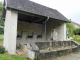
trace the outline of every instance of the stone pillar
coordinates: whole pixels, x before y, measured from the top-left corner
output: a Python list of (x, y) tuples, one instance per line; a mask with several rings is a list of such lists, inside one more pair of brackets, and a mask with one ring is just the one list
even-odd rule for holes
[(5, 23), (4, 32), (4, 37), (3, 46), (4, 46), (7, 51), (8, 49), (8, 42), (10, 35), (10, 25), (11, 15), (11, 11), (7, 10), (6, 13)]
[[(10, 10), (7, 10), (8, 13), (6, 14), (6, 17), (7, 18), (5, 22), (5, 33), (4, 33), (5, 36), (4, 36), (4, 45), (6, 49), (5, 42), (7, 46), (7, 50), (8, 50), (9, 54), (15, 54), (15, 51), (16, 51), (16, 37), (17, 37), (17, 21), (18, 19), (17, 18), (18, 18), (18, 12), (17, 11), (12, 11), (12, 10), (11, 11)], [(7, 36), (7, 34), (9, 35)], [(9, 21), (7, 22), (7, 21)], [(9, 23), (8, 23), (9, 22)], [(8, 24), (9, 24), (9, 25)], [(8, 27), (9, 26), (9, 27)], [(6, 39), (7, 38), (7, 39)]]
[(63, 40), (61, 41), (66, 40), (66, 23), (62, 23), (58, 28), (58, 40)]
[(63, 24), (64, 28), (64, 40), (66, 40), (66, 23)]

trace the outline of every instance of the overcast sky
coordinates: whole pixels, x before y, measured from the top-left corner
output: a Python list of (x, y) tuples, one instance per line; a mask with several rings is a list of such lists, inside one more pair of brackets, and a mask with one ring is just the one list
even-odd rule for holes
[[(76, 22), (80, 24), (80, 0), (30, 0), (34, 2), (44, 5), (43, 5), (58, 10), (60, 13), (62, 13), (66, 18), (71, 19), (73, 21)], [(0, 0), (1, 1), (1, 0)], [(3, 0), (2, 1), (3, 1)], [(16, 0), (15, 0), (16, 1)]]

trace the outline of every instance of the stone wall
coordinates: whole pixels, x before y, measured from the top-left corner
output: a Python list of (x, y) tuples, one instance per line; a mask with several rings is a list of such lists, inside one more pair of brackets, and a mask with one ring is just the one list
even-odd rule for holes
[(50, 20), (48, 21), (47, 22), (47, 40), (50, 40), (51, 38), (51, 32), (53, 29), (57, 29), (57, 41), (59, 41), (63, 40), (61, 41), (66, 40), (66, 23), (62, 21), (56, 20)]
[[(65, 38), (66, 34), (64, 32), (66, 32), (66, 29), (63, 28), (66, 27), (66, 25), (63, 25), (67, 23), (61, 22), (61, 21), (59, 22), (58, 20), (48, 20), (46, 25), (46, 40), (45, 40), (45, 24), (29, 23), (28, 22), (24, 22), (24, 21), (18, 21), (18, 29), (17, 30), (19, 34), (21, 34), (22, 36), (21, 38), (17, 38), (17, 44), (19, 45), (19, 43), (32, 42), (33, 41), (33, 42), (36, 42), (36, 41), (47, 41), (47, 40), (51, 40), (51, 32), (53, 29), (56, 29), (58, 34), (57, 34), (57, 37), (58, 39), (57, 40), (66, 40), (66, 38)], [(32, 35), (33, 32), (33, 38), (27, 38), (28, 35)], [(42, 38), (37, 38), (37, 36), (42, 34)], [(22, 34), (21, 33), (22, 33)]]
[(73, 41), (50, 41), (52, 42), (48, 41), (46, 42), (35, 42), (37, 46), (38, 46), (40, 50), (46, 49), (51, 47), (52, 48), (58, 48), (63, 47), (72, 46), (72, 45), (76, 46), (76, 43), (73, 43)]
[[(50, 60), (57, 56), (59, 56), (72, 53), (73, 52), (78, 52), (80, 49), (80, 45), (78, 44), (74, 41), (51, 41), (53, 42), (48, 41), (46, 42), (37, 42), (33, 43), (35, 42), (30, 43), (29, 42), (27, 46), (29, 47), (27, 49), (32, 51), (35, 52), (33, 60), (34, 58), (34, 60), (37, 59), (35, 60), (40, 60), (45, 59), (46, 60), (48, 58)], [(55, 50), (42, 51), (40, 50), (44, 50), (50, 48), (50, 47), (55, 48), (60, 48)], [(65, 48), (63, 49), (62, 49), (59, 47), (63, 47)], [(68, 46), (72, 46), (68, 48), (67, 48), (64, 47), (68, 47)], [(31, 52), (27, 52), (29, 56), (29, 54)], [(52, 43), (52, 44), (51, 45), (51, 43)], [(54, 45), (54, 43), (55, 43), (55, 44)]]
[[(17, 43), (21, 43), (32, 42), (33, 40), (33, 42), (37, 41), (41, 41), (45, 40), (44, 34), (45, 30), (44, 28), (44, 24), (42, 24), (30, 23), (22, 21), (18, 21), (18, 29), (17, 30), (20, 35), (22, 32), (22, 37), (21, 38), (17, 38)], [(33, 32), (33, 38), (27, 38), (28, 35), (32, 35)], [(42, 38), (37, 38), (38, 35), (41, 35), (42, 33)]]

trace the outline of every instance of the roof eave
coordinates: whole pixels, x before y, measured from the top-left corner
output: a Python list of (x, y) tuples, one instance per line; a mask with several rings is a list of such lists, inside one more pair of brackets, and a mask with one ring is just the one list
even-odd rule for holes
[(44, 15), (37, 13), (36, 13), (29, 11), (22, 9), (11, 6), (7, 5), (7, 9), (19, 11), (25, 12), (33, 14), (38, 15), (45, 17), (49, 17), (55, 19), (66, 22), (71, 23), (71, 22), (66, 20), (58, 19), (54, 17)]

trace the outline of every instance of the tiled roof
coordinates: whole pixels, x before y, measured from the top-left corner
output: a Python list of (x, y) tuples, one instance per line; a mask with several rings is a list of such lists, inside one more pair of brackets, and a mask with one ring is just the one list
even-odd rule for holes
[(64, 20), (68, 21), (68, 19), (59, 12), (57, 10), (49, 8), (50, 7), (46, 7), (42, 5), (36, 3), (28, 0), (7, 0), (7, 6), (10, 6), (20, 9), (32, 12), (43, 15), (52, 17), (58, 19), (63, 20), (66, 21)]

